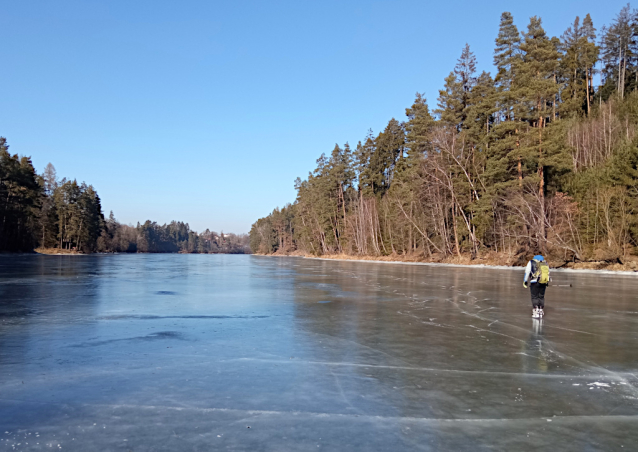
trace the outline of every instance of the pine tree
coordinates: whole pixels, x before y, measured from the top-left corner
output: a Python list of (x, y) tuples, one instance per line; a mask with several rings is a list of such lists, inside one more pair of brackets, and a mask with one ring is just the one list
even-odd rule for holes
[[(545, 218), (544, 202), (545, 192), (545, 162), (550, 144), (547, 136), (544, 143), (544, 130), (549, 122), (553, 122), (556, 118), (556, 101), (559, 90), (556, 81), (556, 74), (559, 63), (559, 54), (556, 40), (548, 38), (542, 26), (541, 18), (532, 16), (520, 48), (522, 53), (521, 58), (515, 66), (514, 86), (521, 101), (515, 107), (515, 115), (527, 122), (528, 128), (523, 145), (521, 147), (521, 153), (527, 161), (537, 166), (538, 192), (540, 200), (540, 218)], [(545, 246), (544, 239), (546, 237), (545, 222), (541, 220), (540, 225), (541, 248)]]
[(42, 178), (43, 189), (41, 207), (39, 214), (39, 221), (40, 225), (39, 238), (41, 247), (55, 247), (57, 242), (56, 238), (58, 233), (57, 226), (58, 221), (53, 194), (58, 185), (57, 180), (57, 176), (55, 168), (50, 162), (45, 168)]
[(490, 133), (494, 123), (494, 118), (497, 111), (496, 102), (497, 93), (494, 85), (494, 81), (489, 73), (483, 72), (478, 78), (468, 97), (468, 103), (465, 114), (466, 118), (465, 126), (467, 130), (467, 135), (470, 143), (476, 147), (480, 142), (485, 149), (488, 145), (487, 136)]
[(587, 14), (583, 22), (582, 30), (583, 50), (583, 62), (585, 65), (586, 91), (587, 115), (590, 115), (592, 98), (594, 89), (593, 84), (594, 66), (598, 60), (600, 50), (596, 43), (596, 30), (594, 27), (590, 14)]
[(101, 234), (104, 228), (104, 219), (101, 206), (101, 200), (93, 186), (82, 184), (82, 191), (79, 202), (81, 204), (82, 220), (83, 227), (78, 232), (79, 239), (77, 243), (77, 248), (89, 252), (95, 252), (97, 249), (97, 241)]
[(0, 136), (0, 251), (27, 251), (32, 250), (36, 240), (36, 221), (41, 199), (42, 187), (29, 157), (20, 157), (16, 154), (12, 155), (8, 152), (9, 146), (5, 138)]
[(445, 80), (445, 85), (444, 89), (439, 91), (438, 108), (435, 112), (439, 115), (440, 121), (444, 125), (455, 128), (459, 131), (463, 128), (466, 117), (466, 109), (469, 103), (470, 93), (476, 82), (476, 59), (468, 44), (466, 44), (459, 59), (453, 71)]
[(439, 90), (439, 94), (437, 106), (438, 107), (435, 111), (440, 123), (446, 126), (454, 128), (459, 131), (462, 127), (464, 110), (463, 101), (463, 87), (458, 81), (453, 71), (445, 79), (444, 89)]
[(379, 134), (375, 141), (375, 151), (371, 155), (369, 164), (370, 180), (373, 186), (373, 192), (380, 196), (384, 194), (390, 186), (394, 170), (397, 160), (404, 157), (405, 145), (405, 131), (403, 125), (393, 118), (389, 122), (384, 131)]
[(406, 109), (407, 122), (405, 123), (407, 155), (411, 160), (415, 160), (417, 156), (426, 156), (430, 148), (431, 136), (432, 131), (435, 125), (435, 121), (430, 112), (425, 98), (420, 93), (416, 93), (416, 97), (412, 106)]
[(611, 87), (617, 91), (621, 99), (624, 97), (627, 83), (633, 81), (634, 85), (638, 83), (638, 73), (635, 66), (638, 49), (636, 21), (636, 12), (631, 10), (628, 3), (620, 12), (610, 26), (602, 29), (600, 46), (601, 50), (603, 81), (607, 88), (606, 98), (609, 96)]
[(562, 54), (560, 71), (566, 87), (561, 93), (563, 117), (572, 116), (579, 116), (585, 113), (589, 114), (591, 107), (590, 102), (592, 70), (598, 56), (598, 48), (595, 43), (595, 30), (590, 16), (587, 15), (581, 27), (579, 16), (575, 20), (573, 26), (569, 27), (563, 35), (561, 45)]
[(514, 77), (514, 67), (520, 56), (520, 45), (521, 39), (517, 28), (514, 24), (512, 15), (508, 11), (501, 14), (499, 33), (495, 41), (494, 60), (494, 64), (498, 70), (494, 80), (496, 88), (499, 94), (498, 99), (498, 107), (501, 112), (501, 116), (496, 121), (513, 119), (512, 105), (514, 97), (511, 90)]
[(563, 102), (562, 109), (565, 115), (579, 115), (582, 111), (586, 91), (585, 80), (585, 74), (583, 70), (584, 63), (582, 62), (584, 50), (581, 46), (583, 42), (580, 24), (580, 18), (577, 16), (572, 26), (567, 29), (562, 36), (561, 49), (563, 54), (561, 58), (561, 74), (565, 81), (565, 88), (561, 94), (561, 98)]
[(469, 44), (466, 43), (461, 55), (457, 62), (454, 72), (457, 80), (460, 84), (462, 89), (462, 106), (464, 110), (468, 106), (470, 93), (478, 80), (475, 75), (476, 71), (476, 56), (471, 52)]
[(486, 169), (485, 178), (492, 195), (509, 188), (515, 181), (520, 186), (522, 182), (522, 157), (520, 151), (521, 118), (516, 115), (514, 107), (521, 100), (515, 84), (515, 71), (521, 60), (521, 37), (510, 12), (504, 12), (501, 16), (498, 36), (495, 41), (494, 61), (497, 71), (494, 81), (495, 89), (495, 111), (494, 124), (488, 140), (490, 146), (486, 151)]
[(363, 144), (359, 142), (354, 153), (356, 175), (358, 182), (358, 191), (360, 192), (365, 196), (371, 196), (374, 192), (374, 187), (372, 171), (370, 167), (371, 157), (376, 153), (376, 147), (375, 138), (372, 130), (369, 130), (367, 135)]

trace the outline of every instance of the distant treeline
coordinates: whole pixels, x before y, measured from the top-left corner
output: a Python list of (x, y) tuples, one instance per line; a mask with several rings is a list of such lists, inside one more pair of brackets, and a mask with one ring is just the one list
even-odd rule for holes
[(240, 235), (214, 232), (207, 230), (202, 233), (191, 231), (187, 223), (173, 221), (169, 224), (160, 225), (155, 222), (147, 221), (134, 227), (121, 224), (116, 220), (111, 212), (104, 231), (97, 242), (97, 251), (116, 252), (171, 253), (179, 252), (186, 253), (214, 253), (237, 254), (250, 253), (248, 234)]
[[(361, 255), (417, 254), (431, 258), (478, 255), (485, 252), (503, 252), (513, 256), (535, 250), (559, 255), (565, 259), (613, 259), (631, 252), (638, 243), (638, 57), (638, 14), (627, 5), (610, 25), (601, 27), (598, 35), (589, 14), (581, 21), (578, 17), (560, 38), (547, 36), (539, 17), (532, 17), (524, 32), (519, 32), (510, 13), (503, 13), (495, 43), (494, 57), (495, 75), (476, 72), (476, 59), (467, 44), (439, 94), (437, 106), (432, 113), (424, 97), (418, 93), (403, 122), (393, 118), (379, 135), (370, 134), (354, 148), (336, 145), (329, 156), (322, 155), (306, 180), (296, 179), (297, 200), (253, 224), (249, 239), (254, 252), (268, 253), (298, 251), (320, 255), (338, 253)], [(596, 89), (594, 79), (601, 79)]]
[(38, 247), (81, 251), (87, 253), (93, 252), (206, 253), (250, 253), (247, 234), (241, 235), (218, 233), (207, 230), (199, 234), (191, 230), (186, 223), (178, 222), (162, 225), (149, 221), (135, 227), (121, 224), (115, 219), (112, 212), (108, 220), (104, 219), (99, 196), (93, 186), (64, 179), (58, 180), (54, 166), (49, 163), (42, 175), (37, 174), (29, 158), (8, 153), (9, 145), (4, 137), (0, 137), (0, 250), (13, 252), (30, 251)]

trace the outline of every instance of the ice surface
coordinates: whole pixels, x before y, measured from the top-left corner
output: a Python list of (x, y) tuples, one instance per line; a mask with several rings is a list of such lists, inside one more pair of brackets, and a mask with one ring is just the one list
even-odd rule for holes
[(469, 450), (635, 450), (638, 446), (638, 278), (630, 275), (555, 272), (554, 286), (548, 289), (545, 320), (532, 320), (529, 293), (522, 288), (522, 270), (406, 265), (245, 256), (154, 255), (119, 255), (115, 256), (0, 256), (0, 450), (287, 450)]

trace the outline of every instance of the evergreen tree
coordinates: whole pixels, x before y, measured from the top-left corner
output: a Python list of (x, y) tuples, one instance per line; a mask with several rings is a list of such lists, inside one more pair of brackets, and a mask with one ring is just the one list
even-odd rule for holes
[(46, 167), (41, 179), (42, 180), (43, 188), (40, 215), (39, 213), (40, 231), (40, 246), (46, 248), (56, 246), (58, 233), (57, 228), (58, 220), (53, 197), (53, 194), (58, 185), (57, 180), (57, 176), (55, 168), (50, 162)]
[(480, 145), (481, 148), (486, 151), (489, 146), (487, 138), (493, 127), (497, 110), (496, 104), (497, 94), (494, 81), (489, 73), (483, 72), (478, 78), (468, 97), (468, 104), (466, 107), (466, 122), (467, 136), (470, 143), (474, 146)]
[(598, 61), (600, 49), (596, 44), (596, 30), (594, 27), (590, 14), (587, 14), (583, 22), (582, 30), (583, 50), (583, 62), (585, 65), (586, 89), (587, 115), (589, 115), (591, 111), (591, 105), (594, 92), (593, 81), (594, 71), (594, 67), (597, 61)]
[(369, 195), (374, 193), (373, 175), (370, 166), (372, 156), (376, 151), (376, 145), (374, 136), (372, 130), (369, 130), (367, 135), (363, 144), (359, 142), (354, 153), (356, 177), (358, 181), (358, 190), (365, 195)]
[(375, 151), (371, 154), (368, 168), (373, 194), (381, 195), (387, 191), (391, 184), (394, 171), (397, 160), (404, 157), (405, 145), (405, 133), (403, 125), (393, 118), (389, 122), (384, 131), (379, 134), (375, 141)]
[(494, 80), (495, 90), (495, 108), (494, 123), (488, 141), (485, 178), (490, 188), (491, 197), (515, 184), (522, 185), (522, 156), (520, 150), (520, 135), (522, 128), (521, 118), (515, 113), (515, 106), (521, 100), (515, 82), (515, 71), (521, 61), (521, 37), (510, 12), (504, 12), (501, 16), (498, 36), (495, 41), (494, 63), (498, 71)]
[(469, 104), (470, 93), (476, 83), (477, 79), (475, 75), (476, 71), (476, 59), (468, 44), (466, 44), (459, 59), (453, 71), (445, 80), (445, 85), (444, 89), (439, 91), (438, 108), (435, 112), (439, 116), (441, 123), (447, 126), (452, 127), (460, 131), (464, 126), (467, 114), (466, 110)]
[(501, 16), (498, 36), (495, 41), (494, 59), (493, 60), (497, 69), (497, 73), (494, 80), (496, 88), (499, 94), (497, 101), (497, 105), (502, 114), (496, 120), (513, 120), (513, 114), (512, 107), (514, 100), (511, 89), (514, 76), (514, 67), (520, 57), (520, 47), (521, 39), (517, 28), (513, 21), (512, 15), (508, 12), (504, 12)]
[(426, 99), (420, 93), (416, 93), (416, 97), (412, 106), (406, 110), (407, 121), (405, 125), (406, 133), (406, 141), (407, 155), (412, 159), (416, 159), (417, 156), (426, 156), (430, 149), (431, 135), (436, 122), (430, 113)]
[(27, 251), (32, 250), (36, 242), (35, 232), (36, 228), (36, 221), (42, 189), (30, 158), (8, 154), (9, 147), (5, 138), (0, 136), (0, 251)]
[(628, 3), (620, 12), (610, 26), (602, 29), (600, 46), (601, 52), (603, 83), (608, 86), (603, 94), (605, 98), (609, 97), (611, 90), (615, 90), (623, 99), (628, 83), (632, 83), (635, 87), (638, 77), (635, 66), (638, 53), (637, 44), (636, 12), (631, 10)]
[(563, 35), (561, 45), (562, 54), (561, 61), (561, 74), (565, 84), (561, 97), (563, 103), (562, 107), (563, 116), (579, 116), (585, 113), (589, 114), (590, 110), (591, 82), (593, 66), (598, 57), (598, 48), (595, 43), (595, 30), (590, 16), (587, 15), (581, 27), (579, 16), (575, 20), (573, 26), (569, 27)]
[[(466, 43), (461, 55), (457, 62), (454, 71), (457, 80), (461, 87), (462, 91), (461, 103), (463, 111), (468, 107), (469, 101), (470, 93), (476, 84), (477, 80), (475, 75), (476, 71), (476, 56), (471, 52), (469, 44)], [(465, 121), (465, 115), (463, 115), (462, 120)]]
[(444, 89), (439, 90), (438, 107), (435, 111), (441, 124), (459, 130), (462, 128), (464, 116), (463, 87), (459, 81), (453, 71), (445, 79)]

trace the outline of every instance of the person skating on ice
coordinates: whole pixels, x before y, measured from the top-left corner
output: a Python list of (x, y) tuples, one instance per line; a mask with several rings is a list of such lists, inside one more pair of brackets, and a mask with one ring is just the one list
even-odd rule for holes
[(536, 255), (528, 263), (525, 270), (523, 287), (528, 288), (528, 282), (529, 284), (533, 308), (532, 315), (533, 318), (542, 318), (544, 315), (544, 299), (546, 288), (550, 281), (549, 270), (549, 266), (542, 255)]

